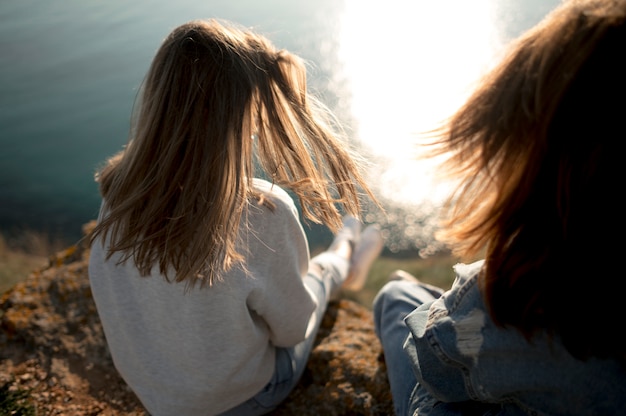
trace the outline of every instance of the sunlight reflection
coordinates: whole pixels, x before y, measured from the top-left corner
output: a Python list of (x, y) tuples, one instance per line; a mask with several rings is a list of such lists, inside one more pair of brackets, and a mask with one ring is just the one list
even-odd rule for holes
[(434, 182), (431, 164), (416, 160), (417, 133), (434, 128), (439, 121), (453, 113), (466, 97), (472, 83), (488, 66), (499, 41), (492, 21), (494, 12), (490, 0), (444, 0), (421, 2), (405, 0), (372, 1), (346, 0), (340, 36), (339, 58), (351, 84), (352, 101), (351, 108), (357, 127), (359, 139), (371, 152), (382, 159), (375, 164), (380, 171), (372, 175), (383, 198), (412, 204), (439, 201), (447, 191)]

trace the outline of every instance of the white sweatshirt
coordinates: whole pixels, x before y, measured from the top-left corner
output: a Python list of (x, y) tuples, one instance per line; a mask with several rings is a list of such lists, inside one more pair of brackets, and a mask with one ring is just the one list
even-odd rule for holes
[(269, 196), (277, 206), (273, 213), (266, 207), (252, 206), (249, 215), (252, 232), (243, 238), (249, 244), (245, 262), (251, 277), (236, 269), (224, 275), (224, 281), (202, 289), (197, 288), (185, 293), (183, 284), (170, 284), (157, 272), (149, 277), (141, 277), (131, 260), (118, 266), (119, 254), (105, 262), (106, 251), (99, 242), (94, 243), (90, 253), (89, 274), (93, 295), (115, 366), (152, 416), (181, 415), (213, 415), (229, 409), (255, 395), (267, 384), (274, 371), (275, 347), (292, 346), (303, 340), (310, 317), (316, 306), (316, 300), (303, 283), (309, 264), (308, 244), (293, 201), (285, 191), (264, 181), (255, 178), (255, 187)]

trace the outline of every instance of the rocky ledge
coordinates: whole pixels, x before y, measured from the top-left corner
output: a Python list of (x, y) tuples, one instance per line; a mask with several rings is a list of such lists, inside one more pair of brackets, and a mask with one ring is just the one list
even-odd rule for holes
[[(0, 298), (0, 385), (10, 392), (27, 392), (28, 400), (38, 415), (147, 415), (140, 403), (116, 372), (106, 345), (100, 322), (92, 299), (87, 275), (88, 249), (77, 244), (51, 258), (48, 267), (33, 272), (25, 281), (19, 283)], [(302, 380), (285, 402), (272, 415), (280, 416), (293, 415), (393, 415), (393, 409), (381, 346), (374, 332), (371, 311), (353, 301), (341, 300), (330, 304)]]

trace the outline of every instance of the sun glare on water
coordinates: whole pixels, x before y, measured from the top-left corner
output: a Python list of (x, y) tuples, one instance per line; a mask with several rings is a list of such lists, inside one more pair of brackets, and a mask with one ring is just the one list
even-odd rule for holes
[(381, 1), (346, 0), (340, 35), (339, 57), (351, 86), (351, 112), (357, 126), (359, 140), (377, 159), (372, 177), (373, 184), (383, 199), (411, 204), (440, 201), (447, 192), (446, 187), (434, 182), (433, 163), (417, 159), (419, 133), (433, 128), (462, 104), (475, 80), (487, 68), (497, 44), (490, 0), (448, 0), (426, 1), (395, 0)]
[(494, 0), (436, 0), (427, 1), (399, 0), (345, 0), (340, 32), (338, 53), (344, 79), (348, 80), (350, 91), (350, 110), (359, 144), (372, 160), (367, 179), (388, 211), (384, 218), (370, 218), (384, 225), (387, 247), (394, 251), (417, 248), (422, 255), (434, 252), (441, 248), (433, 238), (438, 206), (450, 192), (451, 185), (436, 180), (436, 161), (420, 159), (420, 135), (437, 127), (464, 102), (478, 78), (491, 66), (496, 53), (502, 45), (497, 32)]

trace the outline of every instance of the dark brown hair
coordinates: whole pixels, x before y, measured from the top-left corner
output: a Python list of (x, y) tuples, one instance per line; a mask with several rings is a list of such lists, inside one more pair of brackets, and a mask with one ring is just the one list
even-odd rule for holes
[(447, 204), (445, 221), (439, 236), (463, 258), (485, 255), (485, 266), (479, 281), (495, 322), (518, 328), (530, 338), (535, 331), (545, 330), (560, 337), (570, 352), (579, 357), (626, 357), (626, 342), (621, 332), (626, 316), (618, 286), (625, 275), (618, 262), (623, 254), (624, 218), (621, 193), (626, 178), (623, 162), (626, 134), (626, 0), (570, 0), (563, 3), (536, 26), (515, 41), (502, 61), (487, 75), (467, 102), (445, 126), (435, 154), (448, 154), (445, 173), (461, 181)]

